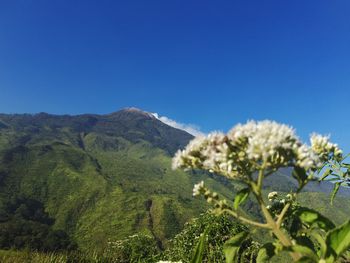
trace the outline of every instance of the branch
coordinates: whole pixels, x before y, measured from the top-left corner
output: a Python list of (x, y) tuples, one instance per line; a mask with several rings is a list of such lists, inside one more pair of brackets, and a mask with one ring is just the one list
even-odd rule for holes
[(287, 203), (284, 207), (281, 212), (278, 216), (278, 219), (276, 223), (278, 228), (280, 228), (281, 224), (282, 224), (283, 218), (288, 210), (290, 206), (290, 203)]
[(239, 220), (240, 220), (251, 225), (263, 228), (270, 229), (272, 228), (268, 225), (269, 224), (257, 222), (241, 216), (237, 213), (229, 209), (223, 209), (220, 211), (226, 212), (230, 214)]

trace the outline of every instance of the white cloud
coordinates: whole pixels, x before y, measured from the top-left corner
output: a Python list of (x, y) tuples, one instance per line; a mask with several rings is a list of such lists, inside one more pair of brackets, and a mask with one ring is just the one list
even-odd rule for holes
[(160, 116), (156, 113), (151, 113), (154, 117), (166, 124), (172, 127), (183, 130), (194, 136), (204, 135), (204, 133), (199, 130), (201, 129), (197, 126), (192, 124), (186, 124), (177, 122), (165, 116)]

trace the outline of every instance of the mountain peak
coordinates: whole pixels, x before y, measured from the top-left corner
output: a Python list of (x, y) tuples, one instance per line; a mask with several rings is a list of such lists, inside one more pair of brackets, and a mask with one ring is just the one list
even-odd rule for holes
[(125, 108), (124, 108), (120, 111), (132, 112), (136, 112), (142, 113), (146, 112), (141, 110), (141, 109), (134, 107), (127, 107)]
[(151, 118), (155, 118), (152, 113), (147, 112), (135, 107), (129, 107), (125, 108), (115, 113), (119, 113), (134, 114), (141, 115), (145, 117)]

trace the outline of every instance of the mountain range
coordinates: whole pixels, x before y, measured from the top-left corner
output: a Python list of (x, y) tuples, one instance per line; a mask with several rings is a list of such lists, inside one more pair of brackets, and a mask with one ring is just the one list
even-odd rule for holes
[[(63, 231), (81, 248), (102, 247), (109, 241), (118, 240), (137, 233), (145, 233), (154, 236), (160, 247), (166, 246), (168, 240), (181, 230), (185, 222), (207, 210), (209, 206), (202, 199), (192, 198), (192, 186), (203, 179), (208, 186), (224, 197), (232, 200), (234, 193), (243, 186), (238, 183), (229, 181), (217, 176), (196, 171), (188, 172), (171, 170), (171, 158), (177, 150), (184, 147), (193, 137), (185, 131), (174, 128), (162, 122), (153, 115), (135, 108), (128, 108), (110, 114), (100, 115), (94, 114), (72, 115), (53, 115), (45, 113), (33, 114), (0, 114), (0, 225), (4, 224), (18, 213), (25, 213), (20, 209), (21, 200), (30, 200), (37, 203), (52, 221), (50, 228)], [(329, 204), (328, 193), (332, 185), (324, 184), (312, 184), (301, 196), (300, 202), (304, 202), (316, 208), (340, 222), (350, 214), (350, 205), (347, 197), (339, 197), (332, 208)], [(273, 190), (287, 192), (297, 186), (286, 170), (272, 176), (265, 185), (266, 191)], [(245, 205), (246, 213), (256, 215), (253, 203), (249, 202)]]

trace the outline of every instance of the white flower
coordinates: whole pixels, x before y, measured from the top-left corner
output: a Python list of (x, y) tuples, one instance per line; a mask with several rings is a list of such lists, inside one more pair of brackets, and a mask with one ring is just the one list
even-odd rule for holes
[(310, 139), (312, 148), (316, 153), (320, 153), (324, 151), (330, 150), (332, 148), (332, 144), (329, 141), (329, 136), (323, 136), (319, 134), (315, 134), (315, 133), (311, 135)]
[(239, 124), (230, 131), (228, 137), (234, 142), (246, 142), (247, 144), (246, 149), (247, 157), (252, 161), (258, 162), (269, 161), (271, 166), (286, 166), (290, 155), (294, 148), (300, 144), (298, 137), (295, 134), (294, 129), (286, 125), (277, 123), (273, 121), (266, 120), (260, 122), (250, 121), (244, 125)]
[(193, 192), (193, 196), (197, 196), (201, 194), (201, 191), (205, 189), (204, 186), (204, 181), (202, 181), (199, 183), (194, 185)]
[(229, 133), (230, 138), (234, 141), (239, 140), (243, 138), (247, 138), (249, 137), (256, 132), (257, 128), (257, 125), (255, 121), (248, 121), (247, 123), (243, 125), (241, 124), (237, 124)]
[(286, 199), (290, 201), (294, 199), (293, 195), (291, 194), (287, 194), (286, 197)]
[(173, 159), (172, 165), (173, 169), (179, 168), (183, 168), (187, 169), (192, 168), (204, 169), (213, 172), (217, 172), (225, 175), (230, 176), (235, 167), (234, 166), (234, 161), (231, 155), (232, 151), (229, 140), (226, 135), (220, 132), (212, 132), (206, 137), (197, 137), (190, 142), (187, 147), (183, 150), (178, 151)]
[(225, 135), (223, 133), (219, 132), (212, 132), (214, 133), (210, 133), (207, 137), (207, 142), (206, 147), (203, 148), (202, 152), (203, 156), (205, 159), (203, 163), (203, 165), (206, 169), (216, 171), (214, 170), (218, 170), (221, 167), (225, 167), (229, 170), (227, 167), (228, 166), (227, 162), (227, 158), (230, 151), (227, 143), (227, 139)]
[(319, 167), (320, 167), (321, 164), (318, 155), (316, 155), (310, 147), (304, 144), (297, 148), (296, 155), (296, 165), (306, 170), (315, 169)]
[(275, 199), (278, 195), (279, 194), (275, 191), (271, 192), (268, 194), (268, 200), (271, 201)]
[(179, 150), (175, 155), (175, 156), (172, 161), (172, 167), (174, 170), (178, 168), (193, 168), (200, 164), (202, 158), (201, 157), (201, 151), (202, 149), (205, 145), (207, 140), (205, 136), (198, 136), (191, 140), (184, 150)]
[(206, 136), (200, 136), (195, 138), (188, 144), (184, 150), (179, 150), (173, 159), (173, 169), (179, 168), (188, 169), (192, 168), (205, 170), (221, 174), (229, 178), (248, 180), (252, 174), (263, 167), (266, 170), (274, 171), (282, 167), (298, 167), (303, 169), (307, 172), (314, 171), (321, 166), (321, 162), (327, 161), (329, 157), (341, 157), (342, 152), (337, 145), (329, 142), (329, 138), (315, 134), (311, 136), (311, 147), (302, 143), (296, 135), (294, 129), (286, 125), (277, 123), (273, 121), (266, 120), (261, 122), (250, 121), (245, 124), (238, 124), (226, 135), (220, 132), (213, 132)]
[(184, 164), (183, 162), (182, 155), (183, 157), (183, 152), (182, 150), (178, 150), (175, 154), (175, 155), (172, 160), (172, 169), (175, 170), (179, 168)]
[(329, 155), (332, 154), (337, 157), (342, 155), (342, 150), (337, 146), (339, 145), (330, 142), (329, 140), (329, 136), (324, 136), (317, 134), (313, 133), (310, 138), (312, 150), (323, 160), (327, 160)]

